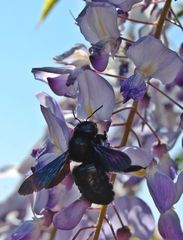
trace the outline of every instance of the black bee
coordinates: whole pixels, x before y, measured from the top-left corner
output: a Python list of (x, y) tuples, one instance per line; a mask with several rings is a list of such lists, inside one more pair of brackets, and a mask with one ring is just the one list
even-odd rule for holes
[[(72, 173), (76, 184), (83, 196), (92, 203), (102, 204), (104, 205), (110, 203), (114, 197), (113, 187), (106, 173), (111, 171), (118, 172), (124, 171), (125, 172), (139, 170), (140, 166), (131, 166), (131, 160), (125, 153), (105, 146), (107, 139), (106, 134), (98, 134), (98, 129), (96, 123), (89, 121), (80, 122), (75, 128), (73, 135), (69, 143), (68, 150), (51, 162), (39, 170), (35, 172), (24, 181), (19, 190), (19, 194), (24, 195), (30, 194), (35, 191), (39, 191), (44, 188), (50, 188), (56, 185), (63, 180), (63, 179), (69, 172), (69, 160), (72, 160), (76, 162), (81, 162), (82, 164), (74, 168)], [(101, 108), (102, 106), (95, 111), (95, 112)]]

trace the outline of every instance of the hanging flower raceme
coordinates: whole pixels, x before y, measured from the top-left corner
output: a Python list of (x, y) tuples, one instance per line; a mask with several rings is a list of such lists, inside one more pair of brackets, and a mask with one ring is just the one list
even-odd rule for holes
[(177, 75), (183, 67), (183, 62), (181, 58), (173, 51), (165, 47), (160, 40), (157, 39), (150, 35), (141, 38), (129, 47), (127, 51), (127, 55), (132, 61), (136, 65), (135, 74), (122, 82), (121, 88), (121, 92), (123, 93), (125, 103), (131, 98), (135, 100), (142, 99), (146, 91), (145, 83), (143, 82), (152, 78), (156, 78), (160, 80), (164, 84), (166, 84), (173, 81)]

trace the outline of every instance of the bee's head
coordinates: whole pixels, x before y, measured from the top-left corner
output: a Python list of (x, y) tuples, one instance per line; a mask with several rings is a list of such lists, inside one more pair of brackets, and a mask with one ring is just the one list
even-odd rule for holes
[(73, 111), (74, 118), (80, 122), (75, 128), (74, 130), (74, 134), (84, 134), (89, 136), (92, 137), (96, 135), (97, 135), (98, 131), (97, 124), (91, 121), (88, 121), (89, 118), (94, 115), (97, 111), (103, 107), (103, 105), (102, 105), (94, 111), (91, 115), (87, 117), (86, 121), (81, 122), (81, 120), (76, 117), (74, 112)]
[(75, 127), (74, 133), (77, 134), (86, 134), (90, 136), (95, 136), (98, 132), (97, 124), (93, 122), (89, 121), (85, 121), (80, 123)]

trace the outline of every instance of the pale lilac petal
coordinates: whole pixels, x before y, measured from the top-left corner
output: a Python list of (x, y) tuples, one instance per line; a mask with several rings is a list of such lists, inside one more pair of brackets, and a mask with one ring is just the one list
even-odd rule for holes
[(42, 189), (44, 190), (42, 190), (37, 193), (36, 194), (33, 206), (33, 212), (34, 212), (39, 215), (41, 212), (46, 206), (48, 201), (49, 195), (49, 194), (48, 190)]
[(56, 62), (56, 63), (70, 65), (70, 64), (75, 66), (77, 67), (81, 67), (89, 64), (89, 56), (88, 51), (85, 45), (81, 44), (76, 44), (75, 47), (74, 47), (60, 55), (57, 56), (53, 58)]
[(148, 36), (140, 38), (138, 41), (130, 46), (127, 51), (127, 56), (133, 61), (137, 68), (137, 71), (141, 73), (144, 77), (152, 77), (160, 79), (164, 84), (165, 84), (174, 80), (178, 73), (183, 67), (183, 62), (181, 58), (173, 51), (165, 47), (160, 40), (157, 39), (152, 36), (148, 35)]
[(101, 2), (105, 3), (107, 2), (113, 5), (118, 8), (119, 8), (125, 12), (129, 12), (127, 11), (131, 10), (132, 6), (137, 3), (143, 1), (141, 0), (91, 0), (94, 2)]
[(136, 165), (140, 166), (144, 168), (147, 168), (151, 163), (153, 159), (153, 155), (150, 153), (141, 148), (133, 146), (134, 147), (126, 147), (122, 148), (122, 151), (126, 153), (130, 158), (132, 162), (132, 165)]
[(134, 237), (140, 238), (141, 240), (145, 240), (150, 239), (154, 231), (155, 226), (155, 222), (150, 208), (149, 207), (144, 201), (139, 198), (135, 196), (125, 196), (117, 199), (114, 202), (119, 214), (124, 217), (123, 218), (123, 223), (129, 227), (131, 231), (132, 235), (132, 239)]
[(71, 229), (70, 231), (66, 230), (59, 230), (59, 229), (56, 231), (55, 240), (59, 240), (64, 239), (62, 240), (67, 239), (65, 240), (69, 239), (67, 240), (73, 239), (71, 237), (73, 236), (73, 232)]
[(58, 229), (67, 230), (73, 229), (80, 221), (87, 208), (90, 207), (91, 203), (86, 200), (82, 199), (79, 199), (77, 200), (63, 210), (54, 215), (53, 222), (54, 224)]
[(95, 44), (100, 41), (103, 40), (113, 39), (117, 39), (120, 37), (120, 33), (118, 29), (117, 22), (117, 13), (115, 7), (111, 6), (104, 6), (106, 7), (100, 6), (86, 6), (82, 12), (80, 14), (76, 20), (80, 28), (81, 33), (84, 35), (85, 39), (91, 43), (91, 44)]
[(126, 12), (130, 11), (133, 5), (137, 3), (143, 1), (141, 0), (109, 0), (109, 2), (114, 2), (112, 3), (116, 4), (116, 6), (120, 8), (125, 12)]
[(39, 224), (34, 221), (26, 221), (16, 229), (11, 235), (8, 239), (9, 240), (23, 240), (21, 239), (28, 240), (40, 240), (40, 231)]
[(52, 143), (57, 144), (55, 145), (63, 151), (63, 152), (67, 150), (69, 141), (70, 139), (70, 133), (65, 120), (62, 112), (61, 111), (60, 107), (56, 101), (50, 96), (45, 93), (42, 92), (42, 93), (37, 94), (37, 96), (39, 100), (41, 105), (41, 109), (46, 121), (48, 125), (49, 131), (52, 141)]
[(173, 206), (175, 200), (176, 194), (176, 188), (174, 183), (171, 178), (158, 170), (152, 170), (147, 176), (147, 184), (150, 193), (156, 206), (161, 213), (162, 213), (169, 209)]
[(56, 158), (58, 156), (54, 153), (46, 153), (42, 155), (37, 159), (37, 163), (32, 169), (35, 171), (37, 171), (45, 166)]
[(183, 170), (178, 176), (178, 178), (176, 184), (176, 198), (175, 203), (179, 200), (182, 195), (183, 191)]
[(44, 67), (40, 68), (33, 68), (32, 71), (33, 75), (34, 73), (34, 77), (36, 80), (40, 80), (47, 83), (47, 78), (54, 78), (62, 74), (69, 74), (70, 72), (73, 68), (73, 67), (64, 68), (48, 67)]
[(163, 239), (170, 240), (179, 240), (183, 239), (183, 233), (181, 227), (180, 220), (176, 212), (171, 209), (172, 210), (167, 211), (163, 214), (160, 215), (160, 218), (158, 224), (159, 231)]
[(12, 212), (16, 212), (17, 214), (17, 218), (19, 219), (23, 219), (25, 217), (27, 210), (27, 205), (29, 204), (30, 200), (28, 196), (22, 196), (15, 192), (7, 198), (4, 202), (0, 203), (0, 218), (1, 220), (5, 219), (8, 214)]
[(114, 107), (115, 102), (115, 98), (113, 89), (109, 83), (103, 78), (97, 74), (93, 71), (89, 70), (85, 70), (77, 77), (79, 89), (78, 99), (77, 112), (77, 116), (81, 119), (85, 119), (90, 115), (98, 108), (102, 105), (104, 106), (98, 111), (94, 114), (95, 119), (100, 120), (110, 120)]

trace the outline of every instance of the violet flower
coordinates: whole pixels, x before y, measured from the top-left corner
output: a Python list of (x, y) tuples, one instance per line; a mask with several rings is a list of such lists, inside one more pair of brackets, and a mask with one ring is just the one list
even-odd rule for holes
[(90, 52), (91, 53), (90, 58), (91, 63), (96, 70), (101, 71), (105, 70), (107, 66), (109, 58), (110, 53), (113, 57), (118, 50), (121, 42), (119, 29), (117, 23), (117, 13), (116, 8), (109, 4), (97, 3), (89, 3), (83, 10), (79, 15), (76, 20), (81, 32), (84, 36), (86, 40), (90, 42), (92, 45)]
[(177, 75), (183, 67), (183, 62), (181, 58), (173, 51), (165, 47), (160, 40), (157, 39), (150, 35), (141, 38), (129, 47), (127, 51), (127, 56), (132, 60), (136, 67), (135, 71), (135, 75), (132, 76), (128, 79), (123, 81), (121, 85), (121, 90), (123, 93), (125, 103), (131, 98), (135, 100), (139, 100), (142, 99), (146, 91), (145, 83), (143, 83), (143, 80), (148, 80), (152, 78), (156, 78), (160, 80), (164, 85), (174, 80)]

